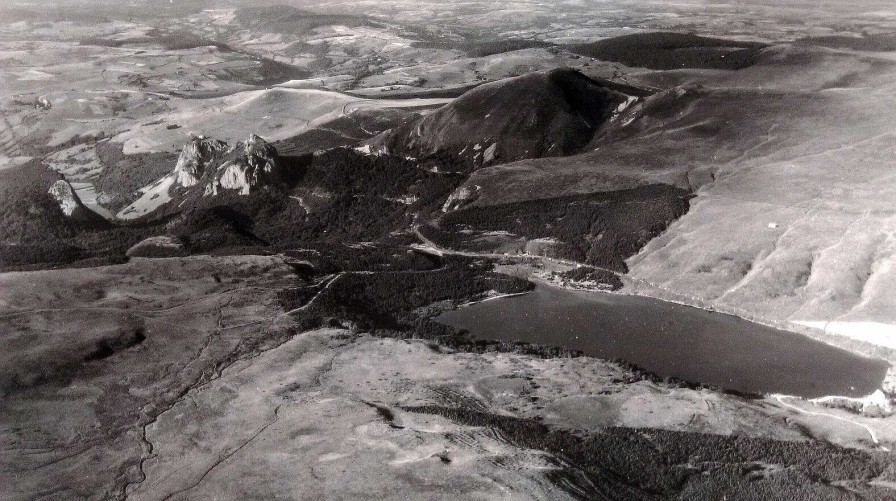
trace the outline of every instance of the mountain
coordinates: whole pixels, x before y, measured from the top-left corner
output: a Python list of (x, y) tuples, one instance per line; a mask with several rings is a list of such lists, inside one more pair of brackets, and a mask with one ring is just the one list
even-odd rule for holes
[(131, 220), (154, 214), (170, 213), (183, 205), (187, 200), (232, 195), (245, 196), (257, 190), (283, 183), (290, 177), (289, 170), (274, 146), (252, 133), (246, 141), (230, 145), (223, 141), (197, 136), (184, 146), (173, 170), (153, 183), (141, 189), (141, 196), (134, 202), (120, 211), (117, 217), (123, 220)]
[(458, 159), (469, 166), (478, 167), (522, 159), (568, 155), (580, 151), (590, 143), (596, 134), (637, 98), (610, 89), (572, 69), (563, 68), (537, 72), (479, 86), (430, 114), (386, 132), (368, 142), (372, 150), (420, 158), (440, 156)]
[(178, 237), (191, 252), (208, 252), (215, 249), (262, 246), (269, 250), (302, 247), (311, 242), (343, 242), (378, 241), (410, 228), (417, 220), (437, 211), (462, 178), (453, 174), (436, 173), (419, 167), (415, 161), (389, 155), (367, 155), (351, 148), (337, 148), (299, 158), (285, 157), (296, 178), (276, 188), (256, 190), (245, 196), (234, 190), (225, 190), (213, 196), (190, 196), (179, 208), (180, 213), (167, 223), (169, 234)]
[(36, 159), (19, 166), (0, 170), (0, 231), (0, 241), (10, 245), (20, 245), (36, 243), (42, 240), (68, 237), (73, 233), (72, 225), (68, 223), (66, 215), (60, 203), (51, 193), (53, 187), (62, 180), (62, 176), (52, 171)]

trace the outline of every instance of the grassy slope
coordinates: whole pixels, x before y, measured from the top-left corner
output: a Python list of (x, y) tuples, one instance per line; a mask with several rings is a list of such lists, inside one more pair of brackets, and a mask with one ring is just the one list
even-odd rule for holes
[[(0, 485), (4, 499), (25, 499), (41, 493), (84, 497), (154, 499), (172, 494), (174, 499), (231, 495), (249, 498), (312, 496), (361, 498), (499, 495), (504, 487), (524, 490), (532, 496), (557, 500), (580, 491), (582, 478), (604, 478), (601, 487), (619, 492), (664, 493), (704, 496), (732, 489), (785, 488), (795, 496), (830, 497), (842, 493), (835, 480), (873, 496), (882, 494), (869, 480), (893, 480), (884, 454), (801, 442), (808, 435), (825, 436), (853, 446), (866, 447), (861, 428), (842, 426), (829, 431), (828, 422), (797, 415), (768, 401), (756, 401), (651, 382), (619, 365), (585, 358), (547, 358), (508, 353), (469, 354), (422, 342), (375, 338), (334, 328), (293, 337), (293, 324), (280, 315), (277, 292), (304, 283), (281, 258), (245, 257), (135, 261), (122, 266), (0, 275), (4, 353), (10, 360), (3, 375), (6, 393), (0, 419), (18, 426), (0, 430), (0, 437), (12, 445), (0, 461), (0, 470), (15, 480)], [(391, 262), (414, 273), (426, 272), (433, 264), (401, 256)], [(105, 327), (90, 339), (80, 339), (79, 326), (91, 320)], [(670, 430), (742, 435), (743, 439), (657, 431)], [(870, 422), (887, 442), (896, 439), (890, 426)], [(616, 424), (654, 429), (600, 431)], [(360, 266), (389, 256), (360, 255)], [(334, 258), (347, 255), (333, 248)]]
[(628, 97), (601, 86), (579, 73), (567, 68), (533, 73), (480, 86), (431, 114), (389, 132), (375, 141), (396, 153), (423, 156), (443, 152), (465, 159), (476, 166), (506, 162), (525, 158), (568, 155), (578, 151), (590, 142), (595, 133), (612, 116), (613, 110)]
[[(726, 87), (764, 87), (748, 101), (737, 99), (730, 104), (733, 123), (719, 122), (722, 132), (744, 143), (733, 151), (710, 149), (703, 153), (704, 162), (716, 160), (714, 180), (701, 188), (691, 211), (630, 262), (634, 275), (701, 298), (738, 308), (774, 319), (829, 320), (845, 314), (845, 319), (891, 322), (896, 305), (882, 284), (895, 280), (890, 263), (895, 258), (892, 237), (895, 210), (891, 151), (885, 146), (895, 132), (891, 118), (896, 108), (891, 77), (896, 71), (896, 65), (872, 55), (783, 48), (768, 52), (766, 63), (716, 81), (695, 76), (694, 80)], [(768, 113), (765, 103), (780, 102), (778, 114)]]
[(462, 186), (475, 193), (469, 202), (474, 206), (489, 206), (529, 199), (629, 188), (660, 181), (697, 191), (689, 212), (627, 263), (635, 277), (680, 294), (676, 299), (733, 308), (743, 316), (771, 321), (844, 319), (891, 323), (896, 304), (883, 284), (893, 282), (894, 217), (891, 150), (886, 146), (895, 132), (891, 118), (896, 109), (891, 82), (896, 66), (879, 53), (856, 53), (799, 46), (766, 48), (758, 65), (737, 71), (686, 71), (643, 73), (640, 82), (655, 87), (685, 87), (687, 92), (669, 90), (646, 99), (639, 118), (621, 132), (597, 140), (597, 151), (561, 159), (523, 161), (479, 170)]

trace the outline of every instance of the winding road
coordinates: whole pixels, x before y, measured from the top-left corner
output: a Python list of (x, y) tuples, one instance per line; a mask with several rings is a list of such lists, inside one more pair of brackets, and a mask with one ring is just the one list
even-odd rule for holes
[(862, 428), (866, 430), (870, 436), (872, 442), (882, 450), (889, 453), (890, 449), (880, 445), (880, 443), (875, 432), (870, 426), (848, 418), (828, 413), (810, 411), (806, 410), (784, 401), (785, 398), (797, 398), (786, 395), (778, 394), (773, 394), (772, 397), (783, 406), (802, 414), (826, 417), (846, 422)]
[[(612, 274), (622, 279), (640, 283), (681, 296), (681, 294), (670, 291), (660, 286), (627, 275), (617, 271), (567, 260), (527, 254), (516, 254), (512, 255), (493, 253), (480, 253), (457, 251), (443, 247), (424, 236), (420, 231), (419, 226), (414, 228), (415, 235), (423, 242), (424, 248), (435, 253), (473, 257), (487, 257), (498, 258), (517, 257), (527, 259), (543, 260), (571, 266), (589, 266)], [(889, 448), (882, 446), (874, 430), (868, 425), (853, 419), (833, 414), (806, 410), (785, 401), (787, 399), (796, 397), (780, 394), (768, 395), (777, 401), (781, 406), (802, 414), (824, 417), (846, 422), (864, 429), (869, 435), (872, 441), (880, 450), (890, 452)], [(699, 297), (694, 299), (699, 301)]]

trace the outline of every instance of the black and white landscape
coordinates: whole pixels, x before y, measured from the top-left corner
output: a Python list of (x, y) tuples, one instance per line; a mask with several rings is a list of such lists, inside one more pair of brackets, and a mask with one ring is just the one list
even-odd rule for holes
[(3, 0), (0, 11), (0, 500), (700, 499), (896, 499), (896, 4), (881, 0), (694, 0), (686, 2), (631, 0), (277, 0)]

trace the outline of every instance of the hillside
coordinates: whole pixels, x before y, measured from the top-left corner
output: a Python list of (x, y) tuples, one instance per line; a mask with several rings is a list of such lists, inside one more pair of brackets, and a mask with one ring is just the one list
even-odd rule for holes
[(742, 42), (680, 33), (662, 32), (654, 32), (619, 36), (587, 44), (575, 45), (570, 48), (573, 52), (600, 60), (618, 62), (630, 67), (640, 67), (658, 70), (670, 70), (683, 68), (737, 70), (751, 66), (756, 63), (762, 49), (767, 44), (752, 42)]
[(896, 15), (891, 0), (717, 0), (686, 2), (547, 0), (292, 0), (149, 0), (143, 4), (106, 0), (56, 0), (51, 9), (30, 0), (0, 7), (0, 335), (0, 499), (180, 500), (211, 499), (493, 500), (891, 499), (896, 491), (896, 83)]
[(298, 157), (295, 164), (296, 178), (290, 185), (250, 191), (249, 195), (240, 195), (238, 191), (224, 190), (213, 196), (191, 197), (179, 208), (180, 212), (169, 224), (169, 232), (187, 242), (191, 252), (206, 252), (229, 246), (252, 246), (274, 251), (306, 246), (313, 242), (339, 243), (390, 240), (395, 232), (406, 231), (418, 217), (435, 212), (461, 180), (457, 176), (434, 173), (416, 167), (412, 162), (399, 157), (366, 155), (351, 149), (338, 148), (318, 155)]
[(409, 124), (398, 127), (371, 140), (371, 145), (397, 155), (423, 157), (439, 155), (458, 158), (473, 166), (491, 165), (526, 158), (562, 156), (578, 152), (588, 144), (599, 130), (635, 99), (607, 88), (572, 69), (559, 69), (532, 73), (484, 85), (470, 91), (438, 110)]
[(893, 137), (892, 73), (896, 70), (888, 52), (854, 51), (847, 46), (835, 51), (803, 43), (765, 48), (758, 64), (736, 71), (707, 69), (645, 72), (632, 82), (666, 89), (631, 107), (621, 126), (595, 141), (596, 150), (558, 159), (527, 159), (477, 170), (452, 196), (452, 208), (498, 206), (530, 200), (626, 189), (662, 182), (695, 192), (688, 212), (626, 263), (640, 285), (630, 284), (630, 291), (711, 307), (794, 329), (815, 328), (814, 335), (875, 353), (877, 346), (896, 346), (892, 314), (896, 306), (884, 289), (893, 279), (893, 162), (886, 143)]
[(128, 247), (140, 239), (146, 228), (123, 228), (113, 226), (81, 203), (71, 186), (62, 176), (35, 160), (23, 165), (0, 170), (0, 270), (60, 267), (81, 263), (85, 265), (97, 265), (120, 260)]

